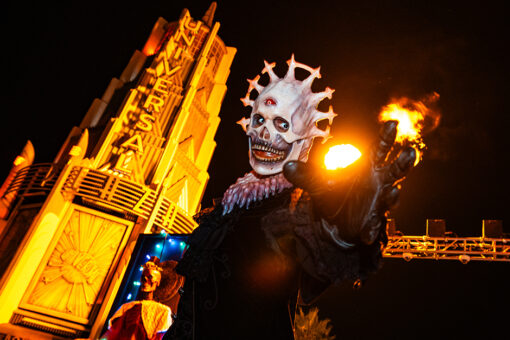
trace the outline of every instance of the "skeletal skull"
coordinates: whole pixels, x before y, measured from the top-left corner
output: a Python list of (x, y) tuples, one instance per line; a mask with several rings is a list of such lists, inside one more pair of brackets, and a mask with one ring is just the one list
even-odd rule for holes
[[(319, 129), (316, 124), (319, 120), (328, 119), (330, 124), (336, 115), (330, 106), (328, 113), (316, 110), (318, 104), (326, 97), (330, 99), (334, 91), (328, 87), (323, 92), (313, 93), (311, 87), (313, 80), (321, 77), (319, 72), (320, 68), (314, 69), (306, 65), (296, 62), (293, 55), (287, 63), (289, 67), (287, 73), (284, 78), (279, 78), (273, 71), (275, 63), (270, 64), (266, 62), (261, 74), (268, 73), (270, 80), (268, 85), (264, 87), (258, 83), (260, 76), (248, 81), (250, 85), (246, 97), (241, 99), (245, 106), (252, 106), (250, 118), (242, 118), (238, 123), (242, 126), (249, 138), (249, 151), (250, 165), (258, 175), (272, 175), (281, 172), (284, 164), (289, 161), (294, 160), (306, 161), (314, 137), (323, 137), (323, 142), (329, 137), (329, 126), (324, 130)], [(295, 70), (297, 66), (311, 73), (307, 78), (302, 81), (295, 79)], [(254, 88), (259, 94), (255, 100), (250, 100), (250, 93)]]

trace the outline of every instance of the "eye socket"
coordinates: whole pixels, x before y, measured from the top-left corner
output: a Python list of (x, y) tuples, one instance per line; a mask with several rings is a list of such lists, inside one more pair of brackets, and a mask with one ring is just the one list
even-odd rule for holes
[(266, 100), (265, 98), (264, 104), (267, 106), (272, 106), (276, 105), (276, 101), (272, 98), (267, 98)]
[(284, 132), (288, 131), (289, 127), (290, 127), (289, 123), (284, 119), (280, 117), (276, 117), (273, 121), (273, 123), (276, 129), (280, 132)]
[(265, 119), (259, 114), (255, 114), (252, 118), (252, 123), (251, 121), (252, 127), (256, 128), (262, 125), (265, 121)]

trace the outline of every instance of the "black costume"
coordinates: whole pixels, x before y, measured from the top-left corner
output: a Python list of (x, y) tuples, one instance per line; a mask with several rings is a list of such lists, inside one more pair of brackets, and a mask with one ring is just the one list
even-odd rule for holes
[(344, 170), (325, 174), (300, 161), (287, 162), (283, 168), (284, 177), (300, 189), (287, 189), (274, 196), (255, 201), (249, 209), (236, 207), (224, 216), (221, 203), (197, 216), (199, 227), (190, 235), (189, 248), (175, 270), (186, 279), (178, 309), (178, 315), (163, 339), (293, 339), (291, 321), (293, 306), (297, 302), (307, 304), (313, 302), (329, 285), (347, 280), (362, 282), (372, 272), (377, 270), (387, 238), (385, 230), (387, 212), (396, 202), (400, 189), (399, 183), (415, 162), (416, 153), (412, 147), (404, 147), (395, 161), (386, 159), (395, 139), (397, 122), (389, 121), (383, 125), (379, 138), (366, 158)]
[(380, 232), (376, 242), (369, 245), (344, 246), (337, 243), (314, 212), (309, 196), (300, 189), (291, 190), (256, 203), (248, 209), (238, 208), (223, 217), (221, 204), (201, 213), (197, 218), (199, 226), (192, 234), (189, 240), (189, 248), (175, 270), (186, 277), (176, 320), (163, 339), (294, 339), (289, 315), (294, 306), (298, 292), (301, 303), (310, 303), (326, 288), (332, 283), (338, 283), (345, 280), (364, 280), (370, 272), (376, 270), (381, 256), (381, 247), (386, 241), (385, 232)]

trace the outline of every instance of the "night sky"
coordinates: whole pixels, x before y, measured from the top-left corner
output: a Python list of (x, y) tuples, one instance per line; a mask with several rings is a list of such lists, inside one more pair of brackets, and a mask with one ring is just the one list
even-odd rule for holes
[[(326, 100), (319, 107), (325, 111), (330, 103), (338, 115), (332, 129), (333, 138), (325, 146), (317, 142), (310, 160), (318, 161), (330, 145), (349, 142), (365, 150), (378, 130), (377, 113), (390, 99), (405, 96), (417, 100), (435, 91), (441, 96), (436, 106), (442, 117), (439, 127), (425, 136), (426, 150), (423, 160), (405, 181), (399, 206), (391, 212), (400, 231), (407, 235), (424, 235), (426, 218), (444, 218), (448, 229), (461, 236), (481, 236), (482, 219), (503, 219), (505, 232), (509, 232), (507, 202), (508, 116), (509, 69), (506, 52), (509, 43), (507, 11), (491, 2), (411, 1), (373, 2), (309, 1), (305, 3), (285, 1), (219, 1), (215, 19), (221, 23), (219, 34), (226, 44), (238, 48), (227, 84), (228, 90), (220, 113), (221, 121), (216, 137), (217, 147), (209, 169), (211, 178), (202, 203), (204, 207), (249, 169), (247, 158), (247, 138), (235, 122), (250, 112), (239, 100), (247, 91), (246, 78), (252, 78), (262, 70), (264, 60), (277, 62), (276, 72), (282, 77), (286, 69), (285, 63), (293, 52), (298, 61), (314, 67), (321, 66), (322, 79), (315, 82), (313, 90), (318, 91), (328, 86), (336, 90), (331, 101)], [(189, 8), (192, 17), (200, 19), (208, 7), (209, 1), (166, 1), (129, 2), (85, 1), (64, 4), (16, 2), (4, 12), (6, 28), (2, 30), (2, 68), (7, 89), (2, 92), (3, 122), (0, 126), (0, 177), (5, 178), (13, 160), (28, 138), (35, 145), (36, 163), (51, 162), (73, 126), (78, 125), (95, 97), (101, 97), (111, 78), (120, 76), (135, 49), (141, 49), (158, 17), (175, 22), (183, 8)], [(380, 339), (457, 338), (489, 339), (508, 329), (510, 263), (468, 263), (424, 260), (407, 262), (386, 258), (383, 269), (356, 292), (348, 285), (332, 288), (319, 299), (320, 316), (331, 318), (337, 339), (365, 339), (376, 336)]]

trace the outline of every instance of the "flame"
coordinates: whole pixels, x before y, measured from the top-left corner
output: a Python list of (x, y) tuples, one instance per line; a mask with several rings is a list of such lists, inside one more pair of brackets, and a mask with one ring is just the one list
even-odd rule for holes
[(421, 101), (415, 101), (405, 97), (393, 100), (381, 110), (378, 121), (383, 122), (391, 120), (395, 120), (399, 122), (397, 129), (396, 143), (401, 145), (406, 144), (412, 146), (416, 151), (417, 157), (415, 163), (416, 166), (421, 159), (426, 146), (422, 137), (425, 127), (429, 130), (434, 129), (439, 123), (440, 116), (437, 112), (430, 109), (430, 105), (436, 102), (439, 98), (439, 94), (435, 92)]
[(339, 145), (336, 145), (330, 148), (325, 157), (324, 161), (325, 165), (328, 170), (334, 170), (340, 168), (344, 168), (353, 163), (361, 156), (361, 152), (357, 148), (352, 145), (348, 144), (343, 144)]

